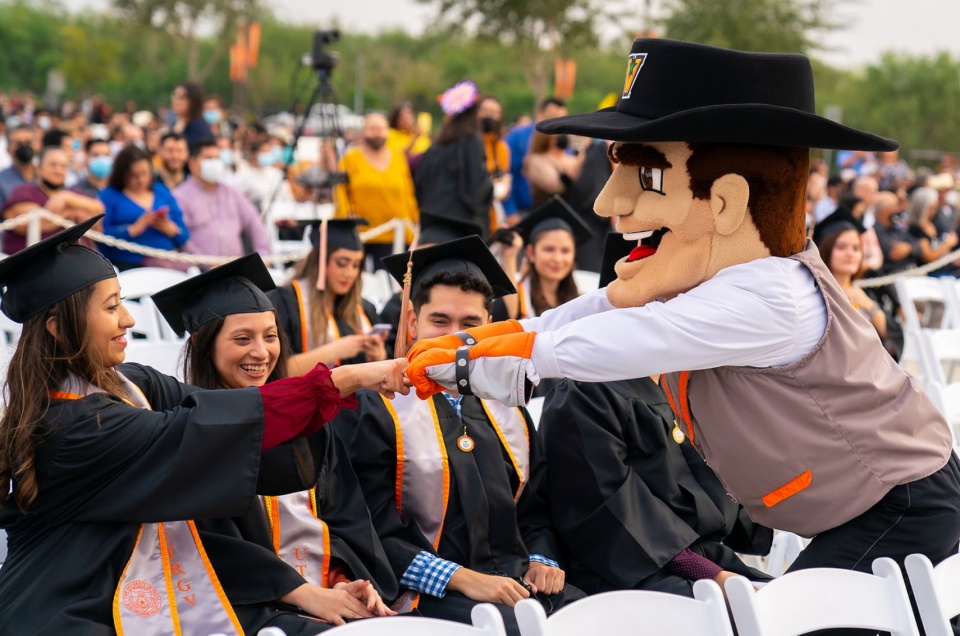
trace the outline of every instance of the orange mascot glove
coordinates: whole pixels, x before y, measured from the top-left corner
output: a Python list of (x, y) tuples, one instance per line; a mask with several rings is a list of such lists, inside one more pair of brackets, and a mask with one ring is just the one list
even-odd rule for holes
[[(537, 333), (520, 331), (503, 335), (493, 335), (477, 342), (474, 346), (465, 345), (459, 337), (449, 336), (417, 342), (408, 353), (409, 365), (406, 372), (420, 399), (425, 399), (447, 388), (467, 395), (474, 394), (481, 398), (497, 400), (509, 406), (524, 405), (529, 397), (527, 371)], [(455, 338), (455, 347), (444, 346), (452, 342), (449, 338)]]

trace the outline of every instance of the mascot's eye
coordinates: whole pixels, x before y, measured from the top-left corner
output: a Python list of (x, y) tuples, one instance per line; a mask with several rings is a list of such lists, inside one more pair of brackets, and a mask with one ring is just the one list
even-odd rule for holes
[(663, 173), (662, 169), (656, 168), (648, 168), (640, 166), (639, 171), (639, 179), (642, 190), (655, 192), (662, 195), (665, 195), (662, 188), (662, 183)]

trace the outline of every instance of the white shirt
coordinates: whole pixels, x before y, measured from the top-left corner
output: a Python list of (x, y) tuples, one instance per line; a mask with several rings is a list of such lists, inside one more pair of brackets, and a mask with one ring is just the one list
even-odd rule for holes
[(644, 377), (663, 373), (730, 366), (775, 367), (794, 363), (814, 348), (825, 332), (827, 322), (826, 303), (809, 269), (796, 260), (768, 257), (723, 269), (711, 279), (667, 302), (652, 302), (642, 307), (614, 308), (607, 299), (604, 288), (582, 296), (538, 317), (520, 321), (526, 331), (538, 332), (531, 356), (538, 377), (567, 377), (582, 381), (599, 382)]

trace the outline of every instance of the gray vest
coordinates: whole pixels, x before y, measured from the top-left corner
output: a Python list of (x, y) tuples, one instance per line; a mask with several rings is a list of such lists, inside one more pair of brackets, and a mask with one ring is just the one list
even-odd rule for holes
[(876, 504), (891, 488), (929, 476), (944, 466), (951, 454), (951, 436), (945, 420), (916, 381), (893, 361), (883, 348), (872, 325), (857, 313), (819, 256), (816, 247), (809, 241), (804, 251), (791, 257), (810, 269), (827, 305), (827, 330), (812, 351), (794, 363), (779, 368), (725, 367), (663, 376), (678, 418), (687, 424), (694, 444), (727, 488), (757, 523), (810, 537), (851, 520)]

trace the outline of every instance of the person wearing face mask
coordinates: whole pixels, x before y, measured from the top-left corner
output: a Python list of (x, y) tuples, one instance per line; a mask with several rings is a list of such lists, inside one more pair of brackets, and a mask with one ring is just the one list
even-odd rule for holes
[[(404, 155), (386, 145), (388, 126), (387, 118), (382, 113), (371, 113), (365, 116), (361, 136), (361, 142), (346, 152), (340, 160), (339, 170), (347, 174), (348, 182), (335, 188), (336, 217), (340, 218), (353, 217), (365, 219), (374, 228), (396, 218), (417, 223), (419, 213), (409, 167)], [(373, 268), (381, 268), (380, 258), (391, 254), (394, 237), (393, 232), (386, 232), (375, 237), (365, 244), (367, 258), (372, 257)], [(412, 233), (408, 231), (406, 238), (408, 244), (412, 239)]]
[(229, 133), (228, 125), (224, 118), (223, 105), (220, 96), (213, 94), (209, 94), (203, 99), (202, 117), (214, 135), (219, 136), (225, 135)]
[(510, 173), (510, 149), (502, 138), (502, 106), (499, 100), (495, 97), (487, 95), (481, 98), (478, 104), (477, 114), (481, 133), (483, 137), (487, 169), (494, 184), (494, 203), (491, 209), (491, 231), (504, 224), (505, 216), (503, 204), (510, 196), (512, 180)]
[[(70, 221), (81, 222), (103, 212), (103, 205), (96, 199), (65, 189), (64, 184), (67, 173), (67, 155), (60, 147), (50, 146), (40, 151), (36, 183), (24, 183), (15, 188), (5, 202), (3, 208), (3, 219), (7, 220), (27, 213), (38, 208), (43, 208)], [(28, 223), (4, 232), (0, 243), (3, 253), (10, 255), (24, 249), (27, 245)], [(41, 223), (42, 238), (49, 237), (63, 229), (60, 225), (44, 220)]]
[[(149, 247), (171, 251), (181, 248), (190, 236), (179, 206), (167, 188), (153, 182), (150, 161), (146, 152), (135, 146), (127, 146), (116, 157), (109, 180), (109, 185), (98, 194), (105, 205), (104, 233), (117, 238)], [(186, 265), (105, 246), (100, 251), (120, 270), (149, 266), (185, 269)]]
[(189, 164), (190, 177), (174, 190), (173, 194), (183, 211), (185, 221), (190, 233), (190, 239), (185, 246), (186, 251), (196, 254), (232, 257), (242, 256), (249, 251), (245, 247), (245, 242), (262, 255), (270, 254), (270, 246), (268, 234), (256, 208), (236, 187), (223, 182), (225, 168), (216, 141), (210, 138), (191, 145)]
[(289, 201), (293, 199), (289, 183), (284, 180), (283, 172), (280, 168), (282, 161), (281, 150), (279, 146), (269, 142), (254, 141), (250, 148), (250, 160), (238, 169), (236, 179), (240, 191), (259, 209), (263, 210), (263, 206), (270, 201), (278, 185), (282, 183), (277, 194), (277, 200)]
[(95, 199), (108, 184), (113, 165), (113, 160), (110, 154), (109, 142), (103, 139), (91, 138), (85, 143), (86, 168), (84, 178), (75, 185), (73, 189)]
[(15, 188), (22, 184), (32, 182), (35, 177), (35, 168), (33, 164), (35, 149), (36, 134), (33, 126), (26, 124), (9, 127), (7, 135), (7, 146), (12, 162), (10, 166), (0, 172), (0, 210), (4, 207), (7, 199)]

